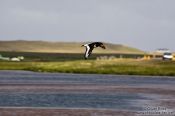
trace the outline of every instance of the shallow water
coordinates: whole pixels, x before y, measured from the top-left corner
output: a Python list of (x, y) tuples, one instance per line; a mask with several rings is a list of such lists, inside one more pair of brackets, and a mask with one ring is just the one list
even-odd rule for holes
[[(160, 100), (159, 95), (153, 94), (127, 93), (128, 92), (107, 92), (105, 91), (100, 93), (96, 92), (91, 93), (87, 91), (75, 92), (64, 92), (60, 91), (50, 92), (49, 91), (45, 92), (32, 92), (24, 91), (26, 92), (21, 92), (17, 90), (9, 92), (10, 91), (0, 91), (0, 107), (48, 107), (71, 108), (97, 108), (112, 109), (135, 110), (142, 110), (142, 106), (144, 107), (145, 104), (152, 106), (156, 100)], [(175, 82), (175, 78), (171, 77), (164, 77), (158, 78), (160, 77), (142, 76), (132, 76), (110, 75), (106, 75), (84, 74), (71, 74), (49, 73), (40, 73), (24, 71), (0, 71), (0, 87), (7, 85), (15, 85), (20, 86), (20, 84), (29, 84), (37, 86), (44, 84), (50, 85), (57, 84), (55, 85), (63, 84), (61, 85), (68, 84), (66, 85), (73, 84), (80, 84), (84, 85), (91, 84), (107, 86), (115, 85), (119, 85), (126, 86), (124, 85), (137, 86), (143, 86), (141, 85), (147, 86), (152, 85), (156, 86), (166, 85), (174, 87)]]
[(63, 93), (37, 93), (39, 94), (31, 93), (1, 93), (0, 96), (0, 106), (13, 107), (48, 107), (75, 108), (101, 108), (114, 109), (118, 109), (137, 110), (135, 109), (140, 110), (140, 107), (136, 106), (132, 106), (129, 101), (136, 100), (136, 99), (139, 100), (148, 99), (146, 98), (138, 95), (132, 94), (126, 94), (122, 93), (114, 94), (107, 94), (109, 95), (103, 94), (75, 94), (71, 93), (67, 94)]
[(15, 83), (19, 84), (22, 83), (43, 84), (47, 83), (69, 84), (94, 84), (113, 85), (132, 85), (155, 84), (175, 84), (175, 78), (171, 77), (163, 77), (159, 78), (158, 76), (154, 77), (155, 76), (131, 76), (125, 75), (127, 76), (115, 75), (108, 75), (82, 74), (73, 74), (55, 73), (42, 73), (23, 71), (0, 71), (0, 84)]

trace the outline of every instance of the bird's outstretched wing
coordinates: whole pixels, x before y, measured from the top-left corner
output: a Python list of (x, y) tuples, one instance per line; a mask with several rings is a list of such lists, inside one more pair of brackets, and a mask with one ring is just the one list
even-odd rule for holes
[(90, 56), (94, 48), (90, 48), (88, 55), (89, 53), (89, 57)]
[(90, 48), (87, 44), (85, 54), (85, 59), (87, 59), (89, 57), (90, 53), (89, 54), (90, 50)]

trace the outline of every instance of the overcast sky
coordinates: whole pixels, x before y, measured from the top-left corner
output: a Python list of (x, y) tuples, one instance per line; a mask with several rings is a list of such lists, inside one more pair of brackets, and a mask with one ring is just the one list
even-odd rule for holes
[(36, 40), (59, 41), (100, 41), (127, 45), (148, 51), (154, 50), (158, 48), (168, 48), (171, 50), (175, 51), (175, 0), (0, 0), (0, 40)]

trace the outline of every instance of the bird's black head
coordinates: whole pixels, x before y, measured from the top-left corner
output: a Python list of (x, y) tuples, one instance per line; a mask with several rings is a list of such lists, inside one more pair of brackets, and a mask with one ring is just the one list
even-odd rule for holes
[(102, 42), (97, 42), (97, 46), (102, 47), (100, 48), (106, 49), (106, 48)]

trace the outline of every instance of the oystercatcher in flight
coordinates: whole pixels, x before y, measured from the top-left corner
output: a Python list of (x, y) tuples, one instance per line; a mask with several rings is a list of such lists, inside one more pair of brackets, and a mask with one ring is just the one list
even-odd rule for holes
[(82, 45), (83, 48), (83, 46), (87, 48), (86, 49), (84, 57), (85, 59), (89, 59), (88, 58), (91, 54), (93, 49), (99, 47), (104, 48), (102, 49), (106, 49), (106, 48), (102, 42), (92, 42), (94, 43), (90, 43)]

